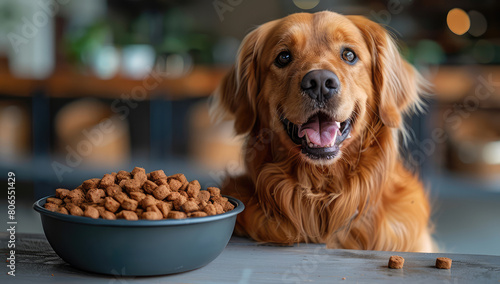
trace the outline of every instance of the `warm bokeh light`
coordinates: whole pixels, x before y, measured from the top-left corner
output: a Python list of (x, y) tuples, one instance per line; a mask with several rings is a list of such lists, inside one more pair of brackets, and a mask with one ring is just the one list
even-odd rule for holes
[(470, 18), (471, 25), (469, 31), (470, 34), (476, 37), (478, 37), (482, 35), (486, 32), (487, 28), (487, 21), (484, 15), (477, 11), (473, 10), (468, 13)]
[(447, 19), (447, 23), (450, 30), (454, 33), (458, 35), (462, 35), (468, 31), (470, 27), (470, 21), (469, 17), (467, 13), (461, 9), (457, 8), (454, 8), (448, 12)]
[(315, 7), (319, 4), (320, 0), (293, 0), (293, 3), (299, 8), (305, 10), (313, 9)]

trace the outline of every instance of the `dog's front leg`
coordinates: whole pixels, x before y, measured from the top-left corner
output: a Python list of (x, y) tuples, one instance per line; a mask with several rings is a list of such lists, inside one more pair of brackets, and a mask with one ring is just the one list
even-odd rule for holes
[(234, 197), (242, 201), (245, 206), (245, 210), (238, 215), (235, 230), (236, 235), (249, 237), (257, 241), (262, 242), (289, 245), (302, 241), (298, 236), (294, 227), (286, 219), (266, 215), (259, 203), (258, 197), (256, 193), (254, 184), (248, 176), (239, 176), (237, 177), (228, 177), (222, 188), (223, 194)]

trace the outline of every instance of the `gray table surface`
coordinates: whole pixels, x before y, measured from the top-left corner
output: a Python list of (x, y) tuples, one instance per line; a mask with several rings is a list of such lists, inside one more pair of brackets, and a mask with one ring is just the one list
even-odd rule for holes
[[(109, 276), (84, 272), (70, 266), (56, 255), (43, 235), (18, 234), (16, 238), (16, 277), (8, 276), (6, 264), (2, 266), (0, 283), (338, 283), (401, 283), (405, 282), (418, 283), (500, 283), (500, 256), (435, 253), (416, 253), (346, 250), (331, 250), (320, 244), (299, 244), (292, 247), (284, 247), (263, 245), (241, 238), (233, 237), (221, 255), (208, 265), (196, 270), (179, 274), (156, 277), (129, 277)], [(396, 254), (405, 257), (404, 269), (388, 269), (387, 264), (389, 257)], [(440, 256), (450, 257), (453, 261), (451, 270), (441, 270), (434, 267), (435, 259)], [(7, 233), (0, 233), (0, 252), (7, 259)]]

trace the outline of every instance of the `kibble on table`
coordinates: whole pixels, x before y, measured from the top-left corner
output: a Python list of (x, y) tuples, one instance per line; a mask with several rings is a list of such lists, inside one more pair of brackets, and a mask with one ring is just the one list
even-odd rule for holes
[(438, 257), (436, 260), (436, 265), (435, 263), (436, 268), (443, 269), (451, 269), (452, 261), (450, 258), (442, 257)]
[(399, 269), (403, 268), (404, 264), (404, 258), (400, 256), (394, 255), (395, 256), (391, 256), (389, 260), (388, 267), (394, 269)]

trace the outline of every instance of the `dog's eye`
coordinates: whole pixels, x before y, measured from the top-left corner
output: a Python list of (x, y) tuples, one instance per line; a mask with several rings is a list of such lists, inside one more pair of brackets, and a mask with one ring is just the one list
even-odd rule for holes
[(283, 51), (276, 57), (275, 62), (276, 66), (280, 67), (278, 68), (282, 68), (284, 67), (290, 63), (292, 58), (290, 52), (286, 51)]
[(347, 48), (343, 50), (342, 55), (342, 59), (348, 63), (349, 64), (353, 64), (357, 61), (357, 57), (354, 51), (348, 48)]

